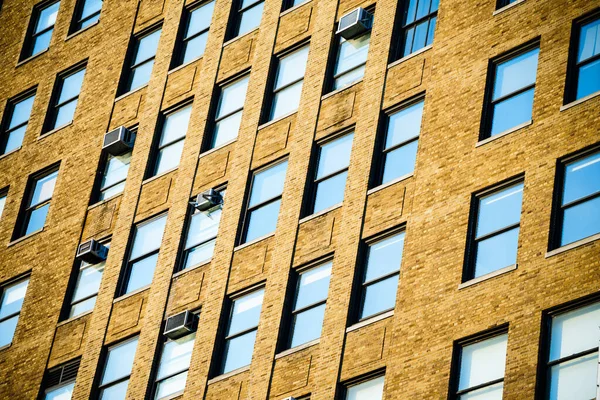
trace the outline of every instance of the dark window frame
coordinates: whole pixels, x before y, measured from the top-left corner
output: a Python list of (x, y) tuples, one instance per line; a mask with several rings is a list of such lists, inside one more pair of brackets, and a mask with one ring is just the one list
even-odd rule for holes
[[(27, 288), (28, 289), (31, 282), (31, 277), (32, 271), (30, 270), (26, 272), (13, 277), (6, 280), (0, 283), (0, 301), (2, 300), (6, 287), (14, 285), (26, 280), (28, 281)], [(22, 312), (28, 290), (26, 290), (21, 307), (18, 312), (14, 312), (5, 316), (0, 319), (0, 323), (6, 321), (15, 317), (16, 315), (19, 319), (17, 325), (10, 344), (6, 346), (11, 346), (14, 341), (16, 333), (16, 329), (18, 328), (18, 323), (20, 319), (20, 315)]]
[[(328, 56), (329, 62), (328, 62), (326, 78), (323, 87), (324, 91), (322, 94), (324, 95), (335, 92), (344, 90), (361, 82), (364, 78), (364, 77), (350, 84), (345, 85), (339, 88), (335, 89), (335, 83), (337, 78), (350, 73), (362, 67), (365, 67), (369, 61), (368, 56), (366, 61), (345, 71), (336, 73), (338, 58), (341, 48), (342, 42), (342, 36), (335, 34), (339, 20), (335, 24), (332, 41), (333, 45), (332, 45)], [(371, 28), (370, 30), (349, 40), (354, 40), (368, 34), (372, 34), (373, 29)], [(366, 11), (370, 12), (372, 15), (373, 20), (375, 16), (375, 7), (366, 7)], [(368, 52), (371, 47), (370, 39), (369, 38)]]
[[(61, 0), (46, 0), (34, 5), (30, 18), (25, 39), (19, 59), (20, 61), (24, 61), (44, 53), (44, 52), (49, 50), (52, 39), (54, 36), (54, 31), (52, 34), (48, 48), (37, 53), (33, 54), (35, 39), (47, 32), (52, 31), (56, 26), (56, 22), (50, 27), (42, 29), (40, 32), (35, 32), (36, 26), (38, 23), (42, 11), (56, 3), (60, 3)], [(60, 10), (60, 4), (59, 6), (59, 12)]]
[(312, 0), (303, 0), (299, 3), (295, 5), (293, 4), (294, 2), (294, 0), (283, 0), (282, 8), (281, 11), (282, 13), (291, 9), (302, 6), (303, 5), (306, 3), (310, 2)]
[(250, 4), (244, 7), (242, 6), (243, 0), (234, 0), (232, 6), (230, 16), (228, 23), (228, 28), (226, 31), (226, 41), (232, 40), (250, 33), (260, 28), (260, 24), (262, 23), (262, 14), (261, 19), (257, 27), (245, 33), (241, 34), (239, 32), (241, 25), (242, 18), (244, 13), (258, 5), (265, 2), (265, 0), (255, 0)]
[(508, 6), (511, 4), (521, 1), (525, 1), (523, 0), (497, 0), (496, 6), (496, 10), (498, 10)]
[[(35, 105), (35, 98), (37, 95), (37, 85), (36, 85), (8, 99), (5, 104), (3, 116), (0, 125), (0, 155), (10, 154), (5, 152), (6, 146), (11, 133), (23, 127), (28, 125), (34, 110), (33, 105), (28, 120), (19, 124), (12, 128), (9, 127), (11, 120), (14, 115), (15, 106), (20, 103), (32, 97), (34, 97), (33, 101)], [(17, 151), (18, 148), (12, 151), (10, 152)]]
[[(128, 375), (107, 383), (102, 384), (101, 382), (106, 370), (109, 352), (113, 349), (132, 341), (137, 340), (139, 345), (140, 333), (138, 332), (110, 344), (103, 346), (100, 355), (98, 364), (101, 368), (96, 367), (96, 372), (93, 383), (93, 390), (90, 399), (99, 400), (100, 398), (100, 394), (105, 388), (110, 387), (131, 379), (131, 373)], [(135, 362), (135, 357), (137, 354), (137, 345), (133, 360), (132, 369)]]
[[(88, 60), (86, 59), (57, 74), (55, 80), (53, 89), (50, 101), (43, 125), (42, 135), (59, 129), (73, 123), (75, 118), (76, 108), (74, 112), (73, 119), (68, 123), (55, 127), (56, 119), (61, 108), (73, 102), (77, 102), (77, 106), (79, 102), (79, 98), (84, 85), (85, 75), (87, 71), (87, 64)], [(81, 86), (77, 95), (60, 102), (59, 101), (64, 85), (64, 80), (84, 70), (84, 77)]]
[[(40, 392), (37, 398), (40, 400), (44, 400), (48, 391), (55, 390), (68, 385), (75, 383), (80, 365), (81, 360), (81, 356), (62, 363), (54, 367), (47, 369), (45, 372), (42, 384), (40, 388)], [(48, 387), (50, 375), (55, 371), (61, 371), (58, 383)], [(63, 381), (64, 374), (66, 369), (75, 365), (77, 366), (76, 371), (74, 377), (69, 377)]]
[[(436, 30), (437, 28), (437, 19), (439, 11), (439, 3), (437, 8), (434, 12), (429, 11), (426, 15), (416, 20), (416, 14), (418, 7), (418, 3), (415, 6), (415, 20), (408, 24), (405, 22), (411, 0), (404, 0), (398, 3), (397, 11), (394, 25), (395, 25), (393, 36), (395, 39), (392, 44), (392, 48), (390, 52), (390, 62), (399, 60), (405, 57), (409, 57), (416, 53), (433, 45), (434, 44), (427, 45), (429, 38), (429, 27), (430, 21), (434, 18), (436, 18)], [(429, 21), (428, 24), (427, 34), (425, 40), (425, 46), (420, 49), (412, 51), (405, 56), (404, 57), (405, 47), (405, 38), (407, 31), (426, 21)], [(411, 43), (411, 50), (414, 43), (414, 34)], [(435, 39), (435, 29), (433, 34)], [(413, 0), (418, 2), (419, 0)]]
[(188, 62), (184, 63), (186, 43), (204, 34), (209, 34), (212, 23), (212, 16), (211, 19), (211, 24), (206, 28), (194, 34), (187, 36), (187, 32), (190, 25), (192, 13), (201, 8), (217, 0), (198, 0), (189, 5), (185, 5), (183, 11), (179, 25), (179, 29), (171, 63), (170, 70), (172, 70), (176, 68), (193, 62), (204, 57), (202, 55)]
[[(75, 6), (75, 8), (69, 31), (71, 35), (90, 28), (95, 25), (99, 23), (99, 20), (103, 7), (99, 10), (87, 16), (83, 16), (84, 7), (87, 0), (78, 0)], [(93, 19), (98, 17), (98, 21), (94, 22), (90, 25), (83, 27), (82, 25), (88, 21)]]
[[(338, 384), (338, 390), (336, 390), (336, 394), (334, 397), (335, 400), (347, 400), (348, 390), (351, 387), (365, 383), (372, 380), (384, 377), (384, 389), (385, 387), (386, 366), (360, 375), (356, 377), (348, 379)], [(385, 390), (384, 392), (384, 399), (385, 397)]]
[[(132, 81), (135, 69), (156, 59), (156, 53), (151, 57), (135, 64), (134, 65), (135, 59), (139, 50), (139, 46), (142, 39), (158, 31), (161, 31), (160, 36), (162, 36), (163, 21), (160, 21), (136, 33), (132, 34), (128, 44), (128, 48), (120, 77), (119, 87), (117, 92), (118, 96), (121, 96), (140, 89), (148, 85), (143, 85), (138, 88), (131, 88)], [(157, 49), (160, 46), (160, 37)]]
[(10, 186), (0, 187), (0, 199), (4, 198), (5, 200), (4, 206), (1, 208), (0, 209), (0, 220), (1, 220), (4, 214), (4, 212), (6, 208), (6, 204), (8, 197)]

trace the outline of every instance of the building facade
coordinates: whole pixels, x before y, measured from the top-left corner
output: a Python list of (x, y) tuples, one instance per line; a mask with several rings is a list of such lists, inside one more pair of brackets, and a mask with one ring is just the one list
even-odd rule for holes
[[(597, 394), (600, 301), (600, 2), (596, 0), (399, 0), (128, 0), (3, 0), (0, 11), (0, 385), (1, 399), (354, 399), (591, 399)], [(190, 322), (181, 332), (163, 334), (183, 317)], [(96, 253), (83, 252), (92, 239)]]

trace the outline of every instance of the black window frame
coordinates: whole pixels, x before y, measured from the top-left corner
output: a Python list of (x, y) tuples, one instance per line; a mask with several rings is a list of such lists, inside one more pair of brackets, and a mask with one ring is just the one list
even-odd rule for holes
[(497, 0), (496, 6), (496, 10), (499, 10), (512, 4), (524, 1), (525, 0)]
[[(42, 135), (72, 124), (75, 119), (75, 113), (77, 112), (77, 108), (74, 110), (73, 119), (68, 123), (58, 126), (54, 126), (56, 123), (56, 119), (61, 108), (73, 102), (76, 102), (76, 108), (79, 103), (79, 98), (84, 85), (87, 68), (87, 64), (88, 60), (86, 59), (57, 74), (54, 85), (50, 101), (43, 126)], [(81, 86), (77, 95), (69, 98), (59, 103), (59, 99), (63, 89), (65, 80), (82, 71), (84, 71), (84, 75)]]
[[(345, 85), (339, 88), (335, 89), (335, 83), (336, 79), (355, 70), (364, 66), (366, 71), (366, 66), (369, 61), (368, 57), (364, 63), (353, 67), (352, 68), (340, 73), (336, 73), (338, 58), (341, 48), (344, 39), (339, 35), (334, 33), (340, 21), (338, 20), (335, 24), (331, 47), (328, 56), (327, 69), (326, 76), (323, 87), (323, 95), (344, 90), (361, 82), (364, 78), (364, 77), (350, 84)], [(374, 22), (375, 14), (375, 5), (365, 8), (366, 11), (372, 14), (372, 19)], [(372, 35), (373, 27), (369, 30), (349, 40), (354, 40), (366, 35)], [(369, 41), (367, 53), (371, 48), (370, 38)]]
[[(1, 121), (0, 138), (0, 155), (4, 156), (18, 150), (22, 147), (23, 143), (17, 148), (6, 153), (6, 146), (11, 133), (23, 127), (28, 127), (29, 122), (34, 111), (33, 105), (35, 105), (35, 98), (37, 95), (37, 85), (36, 85), (8, 99), (5, 105), (3, 116)], [(12, 128), (10, 128), (10, 122), (14, 115), (15, 106), (33, 96), (33, 104), (28, 120), (19, 124)]]
[[(102, 6), (100, 10), (93, 13), (87, 16), (83, 16), (84, 7), (87, 0), (77, 0), (74, 11), (73, 16), (69, 30), (71, 35), (90, 28), (95, 25), (99, 23), (99, 20), (104, 4)], [(85, 27), (81, 26), (86, 22), (95, 18), (98, 17), (98, 20)], [(105, 0), (101, 0), (103, 4)]]
[(93, 390), (90, 396), (90, 399), (99, 400), (101, 392), (108, 387), (116, 385), (131, 379), (131, 373), (125, 377), (122, 377), (110, 382), (102, 384), (101, 382), (107, 366), (108, 357), (111, 350), (132, 341), (137, 340), (136, 351), (135, 350), (132, 366), (132, 371), (134, 366), (139, 344), (140, 336), (140, 332), (130, 335), (109, 344), (103, 345), (96, 370), (93, 383)]
[(211, 19), (211, 23), (204, 29), (189, 36), (187, 34), (191, 20), (192, 13), (197, 10), (207, 5), (212, 2), (214, 3), (217, 0), (198, 0), (189, 5), (184, 6), (184, 7), (179, 26), (179, 30), (176, 43), (173, 54), (170, 70), (180, 67), (201, 59), (203, 55), (184, 63), (186, 43), (204, 34), (209, 34), (212, 23), (212, 16)]
[(369, 381), (383, 377), (384, 379), (384, 388), (383, 397), (385, 400), (385, 388), (386, 366), (360, 375), (356, 377), (348, 379), (344, 381), (339, 383), (334, 398), (336, 400), (347, 400), (348, 390), (351, 387), (359, 385), (365, 383)]
[(255, 0), (250, 4), (244, 7), (242, 7), (243, 0), (234, 0), (232, 4), (228, 26), (226, 34), (226, 40), (228, 41), (243, 36), (252, 32), (260, 28), (260, 24), (262, 23), (262, 18), (264, 14), (264, 9), (261, 15), (261, 20), (257, 26), (251, 30), (242, 34), (238, 33), (241, 27), (241, 23), (244, 13), (253, 8), (261, 3), (264, 4), (265, 0)]
[[(62, 0), (46, 0), (34, 5), (29, 22), (25, 39), (19, 59), (22, 62), (42, 54), (49, 50), (54, 34), (54, 29), (56, 25), (56, 21), (51, 27), (43, 29), (39, 32), (35, 32), (36, 26), (38, 23), (42, 11), (61, 1)], [(49, 43), (48, 48), (32, 55), (35, 43), (35, 38), (49, 31), (52, 31), (52, 36)], [(60, 6), (57, 12), (60, 12)]]
[[(419, 53), (433, 46), (433, 41), (435, 37), (435, 29), (433, 33), (434, 37), (431, 44), (427, 45), (429, 37), (429, 27), (432, 19), (436, 18), (436, 30), (437, 28), (437, 19), (439, 11), (439, 3), (438, 5), (438, 9), (432, 12), (431, 11), (426, 15), (407, 24), (406, 19), (411, 0), (404, 0), (398, 3), (398, 6), (394, 25), (393, 40), (391, 48), (389, 62), (393, 62), (407, 57), (407, 58)], [(409, 30), (426, 21), (428, 21), (427, 35), (425, 39), (425, 46), (417, 50), (412, 51), (405, 56), (405, 36)], [(418, 1), (424, 1), (422, 0), (413, 0), (417, 2), (415, 6), (415, 19), (418, 8)], [(414, 41), (414, 35), (411, 44), (411, 48)]]
[[(76, 382), (77, 376), (81, 361), (81, 356), (62, 363), (54, 367), (47, 369), (45, 372), (42, 384), (40, 388), (40, 392), (37, 398), (40, 400), (44, 400), (48, 391), (58, 389), (62, 387)], [(58, 382), (55, 382), (58, 377)]]
[(135, 69), (143, 65), (156, 59), (156, 52), (154, 56), (134, 64), (139, 48), (140, 43), (142, 39), (158, 31), (162, 31), (159, 35), (159, 42), (157, 46), (157, 51), (160, 44), (160, 38), (162, 35), (163, 22), (161, 21), (138, 32), (131, 35), (128, 48), (123, 67), (120, 77), (120, 81), (117, 93), (118, 96), (122, 96), (129, 93), (140, 89), (148, 85), (148, 83), (137, 88), (131, 88), (132, 81)]
[(0, 206), (0, 220), (1, 220), (4, 214), (6, 207), (6, 203), (8, 199), (8, 195), (10, 187), (11, 186), (7, 186), (0, 188), (0, 199), (4, 198), (4, 204), (1, 208)]
[(294, 0), (283, 0), (281, 12), (283, 12), (287, 11), (291, 9), (294, 9), (303, 5), (306, 3), (310, 2), (312, 0), (302, 0), (297, 4), (294, 5)]
[(8, 279), (3, 282), (0, 282), (0, 305), (7, 287), (15, 285), (21, 282), (26, 280), (28, 281), (26, 291), (24, 295), (21, 307), (18, 311), (8, 314), (0, 319), (0, 323), (16, 317), (14, 316), (18, 317), (17, 324), (10, 343), (4, 346), (8, 347), (11, 346), (14, 342), (18, 327), (19, 327), (20, 318), (23, 308), (31, 280), (31, 270)]

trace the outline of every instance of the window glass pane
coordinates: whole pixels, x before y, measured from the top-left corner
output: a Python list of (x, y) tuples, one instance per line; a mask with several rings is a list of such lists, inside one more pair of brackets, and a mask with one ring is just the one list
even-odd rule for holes
[(299, 309), (326, 299), (327, 297), (331, 273), (332, 263), (328, 262), (322, 266), (308, 270), (300, 275), (300, 280), (298, 288), (298, 292), (295, 304), (294, 309)]
[(85, 0), (84, 5), (82, 12), (82, 17), (85, 18), (97, 12), (101, 11), (102, 7), (102, 0)]
[(539, 49), (535, 49), (513, 58), (507, 61), (497, 65), (493, 98), (494, 100), (514, 92), (524, 87), (535, 83), (537, 69)]
[(106, 384), (127, 376), (131, 374), (134, 358), (138, 341), (138, 338), (128, 341), (110, 349), (109, 349), (106, 360), (101, 384)]
[(502, 400), (503, 392), (503, 382), (497, 384), (485, 387), (481, 389), (472, 391), (460, 396), (458, 400)]
[(96, 297), (93, 297), (86, 300), (73, 305), (71, 308), (69, 315), (69, 318), (80, 315), (88, 311), (89, 311), (93, 310), (96, 302)]
[(185, 64), (203, 55), (205, 50), (208, 36), (208, 31), (184, 43), (185, 48), (183, 60), (182, 64)]
[(319, 212), (333, 206), (343, 202), (347, 175), (347, 171), (346, 171), (318, 183), (316, 191), (315, 201), (313, 209), (313, 213)]
[(403, 109), (389, 116), (389, 121), (387, 130), (386, 143), (385, 147), (389, 148), (395, 145), (406, 141), (412, 138), (419, 136), (421, 125), (424, 102), (423, 101)]
[(275, 90), (294, 81), (304, 77), (309, 50), (309, 46), (306, 46), (301, 49), (294, 52), (280, 59), (275, 86)]
[(166, 223), (166, 214), (147, 223), (142, 224), (136, 227), (135, 237), (130, 259), (134, 259), (142, 255), (160, 248), (165, 225)]
[(104, 200), (121, 193), (122, 192), (123, 192), (125, 186), (125, 182), (123, 182), (104, 190), (101, 192), (98, 200), (100, 201)]
[(0, 195), (0, 219), (1, 217), (2, 216), (6, 201), (6, 195)]
[(586, 24), (581, 27), (579, 48), (577, 61), (580, 62), (589, 59), (595, 55), (600, 54), (600, 19)]
[(294, 316), (292, 337), (290, 347), (292, 348), (319, 338), (321, 334), (325, 309), (325, 304), (316, 307), (295, 315)]
[(370, 39), (370, 32), (368, 33), (353, 39), (347, 40), (341, 38), (339, 50), (336, 63), (335, 74), (336, 75), (349, 70), (362, 64), (365, 64), (367, 60), (368, 51)]
[[(550, 391), (549, 400), (580, 400), (596, 399), (596, 384), (598, 368), (598, 354), (594, 353), (589, 355), (559, 364), (551, 367)], [(597, 331), (597, 326), (593, 328)]]
[(238, 33), (238, 36), (240, 36), (251, 31), (259, 26), (261, 21), (264, 4), (264, 2), (260, 2), (255, 6), (243, 12), (241, 16), (240, 25)]
[(11, 129), (18, 125), (26, 122), (29, 120), (35, 96), (31, 96), (15, 104), (13, 108), (9, 126), (8, 128)]
[(117, 156), (109, 155), (107, 161), (105, 172), (102, 179), (101, 188), (102, 190), (106, 187), (111, 186), (119, 182), (126, 180), (131, 160), (132, 152), (128, 152), (124, 154)]
[(519, 125), (527, 122), (532, 119), (532, 114), (534, 94), (534, 90), (533, 88), (516, 96), (507, 99), (499, 103), (494, 106), (491, 131), (491, 135), (495, 135), (506, 131)]
[(261, 289), (235, 300), (233, 306), (230, 323), (227, 334), (229, 336), (254, 327), (258, 326), (264, 295), (264, 290)]
[(185, 269), (209, 260), (213, 257), (216, 240), (214, 239), (203, 244), (186, 251), (185, 260), (183, 268)]
[(29, 218), (25, 232), (25, 235), (28, 235), (32, 233), (40, 230), (44, 227), (46, 219), (49, 209), (50, 203), (48, 203), (43, 206), (34, 210), (30, 213)]
[(8, 136), (4, 151), (2, 154), (8, 153), (20, 147), (21, 147), (26, 130), (27, 125), (22, 127), (11, 132)]
[(169, 341), (164, 345), (157, 376), (157, 380), (160, 380), (166, 377), (188, 369), (190, 364), (193, 349), (195, 341), (196, 334), (192, 333), (176, 340)]
[(430, 19), (429, 23), (426, 46), (430, 46), (433, 42), (435, 31), (436, 24), (437, 20), (437, 17), (434, 17)]
[(334, 86), (334, 90), (350, 85), (362, 79), (365, 69), (364, 65), (341, 75), (335, 79)]
[(369, 246), (369, 250), (366, 273), (364, 280), (366, 282), (388, 274), (395, 271), (399, 271), (401, 265), (403, 250), (405, 233), (403, 232), (377, 242)]
[(129, 293), (136, 290), (151, 284), (158, 257), (158, 253), (132, 264), (130, 268), (131, 270), (125, 293)]
[(157, 156), (157, 163), (154, 175), (158, 175), (165, 172), (175, 168), (179, 165), (184, 144), (184, 140), (180, 140), (161, 149)]
[(365, 290), (362, 309), (360, 319), (361, 319), (389, 310), (394, 309), (399, 278), (398, 274), (377, 283), (367, 286)]
[(384, 376), (379, 377), (354, 386), (348, 387), (346, 399), (349, 400), (381, 400), (383, 397), (384, 380)]
[(499, 336), (462, 347), (462, 351), (459, 384), (458, 390), (461, 390), (489, 382), (504, 377), (507, 346), (507, 333)]
[(65, 78), (63, 82), (60, 95), (58, 101), (60, 103), (78, 96), (80, 92), (85, 74), (85, 68)]
[(598, 347), (600, 339), (600, 331), (597, 326), (600, 326), (600, 302), (562, 314), (558, 315), (552, 318), (552, 324), (550, 350), (550, 355), (549, 360), (552, 361)]
[(0, 319), (12, 314), (20, 311), (22, 307), (23, 301), (28, 287), (29, 279), (26, 279), (4, 287), (2, 293), (2, 301), (0, 304)]
[(600, 192), (600, 152), (568, 164), (566, 168), (563, 198), (562, 202), (565, 204), (592, 194)]
[(71, 400), (72, 396), (73, 389), (76, 382), (74, 382), (64, 386), (48, 391), (45, 396), (45, 400)]
[(0, 348), (11, 343), (15, 332), (19, 317), (19, 315), (17, 315), (1, 322), (0, 323)]
[(55, 24), (59, 8), (60, 2), (57, 2), (45, 8), (40, 11), (39, 17), (35, 30), (36, 34), (37, 33), (47, 28), (51, 27)]
[(303, 80), (278, 92), (276, 92), (273, 101), (273, 107), (271, 119), (275, 119), (287, 114), (289, 114), (297, 110), (299, 106), (303, 84)]
[(407, 144), (387, 153), (385, 156), (385, 162), (382, 180), (382, 184), (392, 181), (394, 179), (413, 173), (415, 168), (418, 145), (418, 141), (416, 140)]
[(252, 183), (252, 189), (249, 204), (250, 207), (281, 195), (282, 193), (286, 174), (287, 164), (287, 160), (271, 167), (256, 174)]
[(251, 212), (248, 218), (246, 237), (244, 242), (248, 242), (269, 234), (275, 231), (277, 223), (281, 200), (277, 200), (252, 211)]
[(579, 73), (577, 91), (577, 99), (585, 97), (598, 91), (600, 91), (600, 59), (599, 59), (580, 68)]
[(414, 22), (416, 15), (417, 4), (418, 0), (407, 0), (405, 4), (406, 4), (405, 19), (405, 25)]
[(429, 14), (429, 11), (431, 0), (420, 0), (418, 1), (417, 12), (417, 17), (415, 18), (419, 19)]
[(78, 276), (72, 302), (78, 301), (93, 294), (97, 294), (99, 290), (105, 265), (105, 261), (92, 266), (88, 266), (81, 269)]
[(407, 30), (404, 35), (404, 48), (403, 57), (405, 57), (410, 54), (411, 54), (412, 50), (412, 44), (414, 37), (415, 29), (414, 27)]
[(256, 331), (253, 331), (246, 334), (227, 341), (225, 345), (225, 360), (222, 373), (226, 373), (250, 364), (251, 362), (256, 336)]
[(519, 228), (518, 227), (501, 234), (490, 237), (477, 243), (475, 269), (474, 277), (478, 277), (497, 270), (506, 267), (516, 264), (518, 245)]
[(161, 30), (158, 30), (150, 34), (139, 39), (139, 44), (134, 63), (134, 65), (154, 57), (156, 54), (157, 49), (161, 32)]
[(188, 371), (185, 371), (162, 381), (158, 383), (157, 388), (155, 399), (169, 398), (168, 396), (181, 392), (185, 389), (186, 379), (187, 379)]
[(185, 246), (187, 248), (201, 243), (209, 239), (216, 237), (222, 212), (220, 208), (209, 214), (199, 212), (192, 215)]
[(126, 400), (126, 394), (129, 381), (130, 380), (126, 380), (113, 386), (105, 388), (101, 391), (100, 400)]
[(353, 139), (353, 133), (352, 133), (332, 141), (321, 146), (320, 150), (317, 174), (316, 178), (318, 179), (335, 172), (348, 168)]
[(479, 201), (479, 210), (476, 235), (478, 237), (498, 230), (507, 226), (519, 223), (520, 219), (521, 211), (523, 188), (523, 182), (481, 198)]
[(56, 118), (54, 123), (51, 128), (54, 129), (65, 125), (73, 121), (76, 109), (77, 103), (77, 99), (67, 103), (59, 108), (58, 107)]
[(132, 70), (132, 75), (131, 82), (129, 90), (132, 91), (145, 85), (149, 82), (153, 67), (154, 63), (154, 59), (141, 65)]
[(50, 30), (38, 36), (34, 39), (33, 49), (31, 55), (34, 55), (39, 53), (49, 48), (50, 43), (52, 36), (53, 30)]
[(55, 171), (37, 180), (35, 186), (33, 195), (29, 205), (36, 205), (45, 201), (52, 197), (58, 173), (58, 171)]
[(221, 97), (219, 103), (219, 110), (217, 114), (217, 118), (243, 108), (249, 79), (248, 76), (227, 86), (222, 89)]
[(180, 110), (167, 116), (164, 123), (159, 145), (162, 146), (173, 141), (186, 136), (190, 118), (191, 106), (188, 106)]
[(192, 11), (190, 15), (190, 19), (187, 31), (186, 37), (189, 37), (202, 31), (209, 28), (211, 22), (212, 16), (214, 9), (214, 1), (211, 1)]
[(600, 196), (596, 198), (566, 209), (564, 212), (564, 217), (561, 238), (561, 245), (565, 245), (584, 238), (600, 233)]
[(425, 47), (426, 43), (429, 23), (427, 20), (415, 26), (414, 31), (414, 36), (412, 46), (412, 52), (419, 50), (424, 47)]
[(217, 122), (215, 126), (214, 137), (214, 142), (212, 147), (217, 147), (223, 144), (231, 141), (235, 139), (238, 135), (242, 117), (242, 110)]

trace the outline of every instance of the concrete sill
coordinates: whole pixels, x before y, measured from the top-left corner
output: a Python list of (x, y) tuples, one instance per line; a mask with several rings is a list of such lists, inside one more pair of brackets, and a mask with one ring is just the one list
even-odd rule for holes
[(83, 313), (59, 322), (57, 323), (57, 327), (59, 327), (65, 325), (82, 318), (93, 313), (93, 309)]
[(41, 56), (42, 55), (49, 51), (49, 48), (46, 49), (38, 53), (20, 61), (16, 64), (16, 67), (18, 67), (29, 62), (34, 59)]
[(172, 275), (172, 279), (174, 279), (187, 273), (202, 267), (211, 263), (212, 262), (212, 258), (197, 264), (184, 269), (176, 272)]
[(146, 179), (143, 182), (142, 180), (142, 185), (148, 184), (149, 183), (173, 172), (174, 171), (178, 170), (178, 166), (165, 171), (159, 174)]
[(203, 55), (200, 56), (195, 58), (187, 62), (168, 71), (167, 75), (169, 75), (178, 71), (190, 65), (203, 58)]
[(311, 2), (311, 0), (306, 0), (301, 3), (297, 5), (285, 10), (280, 13), (280, 17), (282, 17), (287, 14), (288, 14), (305, 5)]
[(295, 110), (295, 111), (288, 113), (277, 118), (264, 123), (264, 124), (258, 126), (257, 130), (261, 130), (280, 121), (285, 119), (295, 114), (297, 114), (298, 110)]
[(123, 195), (123, 192), (121, 192), (102, 200), (97, 202), (89, 206), (88, 207), (88, 211), (103, 205), (113, 200), (118, 197)]
[(372, 324), (377, 322), (388, 318), (393, 316), (394, 315), (394, 311), (393, 309), (388, 311), (374, 316), (359, 322), (347, 328), (346, 329), (346, 333), (348, 333), (361, 328)]
[(37, 140), (41, 140), (47, 137), (52, 135), (57, 132), (66, 128), (72, 125), (73, 125), (73, 121), (71, 121), (51, 130), (42, 134), (43, 135), (38, 136)]
[(240, 39), (253, 33), (259, 29), (259, 27), (257, 27), (252, 30), (242, 35), (238, 36), (235, 37), (223, 43), (223, 48), (236, 41)]
[(84, 28), (72, 33), (68, 34), (66, 38), (65, 37), (65, 41), (67, 41), (74, 37), (75, 37), (85, 32), (90, 29), (99, 24), (100, 20), (99, 20)]
[(550, 251), (545, 254), (545, 258), (548, 258), (585, 245), (600, 239), (600, 233), (593, 235), (588, 237), (571, 243)]
[(148, 84), (147, 84), (140, 87), (123, 94), (115, 98), (114, 103), (116, 103), (121, 100), (131, 95), (148, 87)]
[(28, 239), (44, 231), (44, 228), (42, 228), (27, 235), (14, 240), (8, 243), (7, 247), (11, 247)]
[(320, 343), (320, 338), (319, 338), (297, 346), (293, 348), (283, 351), (275, 355), (276, 360), (301, 351), (308, 348), (316, 345)]
[(517, 131), (533, 124), (533, 120), (529, 120), (529, 121), (523, 123), (507, 130), (497, 134), (485, 139), (481, 140), (477, 142), (475, 147), (479, 147), (486, 144)]
[(217, 151), (237, 141), (237, 138), (235, 138), (218, 146), (201, 153), (200, 152), (199, 158), (201, 158)]
[(140, 293), (141, 293), (149, 289), (151, 285), (152, 284), (150, 284), (135, 290), (129, 293), (122, 295), (119, 297), (118, 297), (113, 300), (113, 304), (114, 304), (121, 301)]
[(390, 69), (397, 65), (402, 63), (425, 52), (429, 50), (433, 47), (433, 44), (430, 45), (422, 48), (412, 53), (393, 62), (389, 64), (388, 63), (387, 69)]
[(600, 96), (600, 91), (596, 92), (582, 98), (567, 104), (560, 107), (561, 112), (583, 103), (593, 98)]
[(12, 154), (17, 152), (18, 151), (22, 148), (22, 146), (18, 146), (20, 147), (14, 149), (9, 152), (5, 153), (1, 155), (0, 156), (0, 160), (7, 157)]
[(321, 98), (322, 101), (337, 94), (349, 89), (357, 85), (363, 81), (363, 78), (360, 79), (352, 83), (323, 95)]
[(458, 286), (458, 290), (475, 285), (479, 283), (501, 275), (516, 270), (518, 266), (517, 264), (514, 264), (500, 269), (481, 276), (462, 283)]
[(217, 376), (211, 379), (207, 382), (207, 386), (217, 382), (224, 380), (228, 378), (247, 371), (250, 369), (250, 365), (249, 365), (242, 367), (224, 374)]
[(271, 237), (275, 236), (275, 232), (268, 234), (257, 238), (253, 240), (239, 245), (235, 247), (233, 251), (235, 252), (243, 249), (259, 242), (267, 239)]
[(331, 211), (338, 208), (342, 207), (343, 203), (339, 203), (337, 204), (332, 206), (318, 212), (310, 215), (303, 218), (299, 220), (299, 225), (326, 214)]
[(369, 195), (384, 189), (397, 183), (405, 180), (410, 178), (414, 176), (414, 171), (413, 173), (407, 174), (394, 179), (386, 183), (382, 184), (367, 191), (367, 195)]
[(514, 2), (494, 11), (492, 15), (495, 16), (512, 8), (524, 2), (526, 0), (519, 0), (515, 2)]

